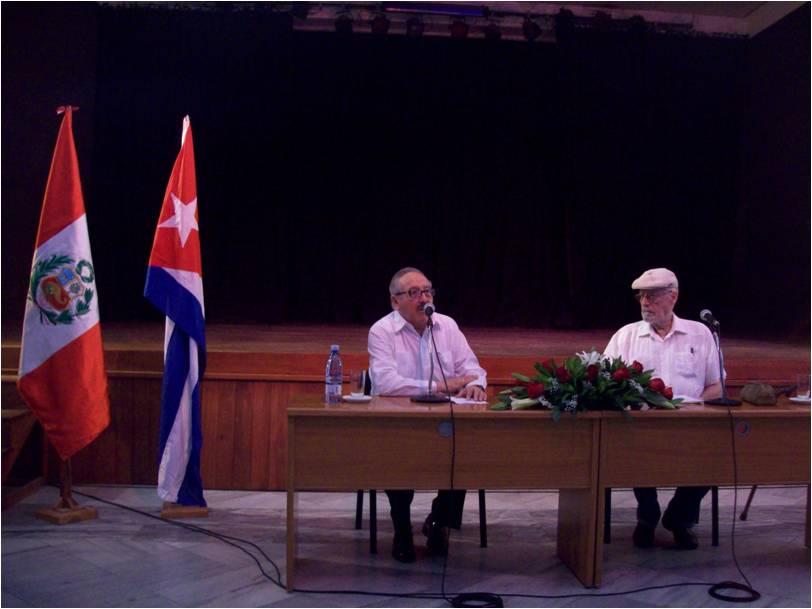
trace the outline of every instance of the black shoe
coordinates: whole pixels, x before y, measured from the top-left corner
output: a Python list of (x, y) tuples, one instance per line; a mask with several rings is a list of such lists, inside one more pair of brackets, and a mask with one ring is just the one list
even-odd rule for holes
[(694, 550), (698, 548), (698, 541), (696, 536), (691, 529), (682, 526), (678, 526), (671, 522), (666, 515), (663, 518), (663, 526), (673, 534), (675, 545), (679, 548), (685, 550)]
[(635, 547), (642, 548), (651, 548), (654, 546), (655, 536), (655, 528), (639, 521), (633, 533), (633, 542)]
[(395, 560), (405, 563), (412, 563), (416, 560), (414, 545), (411, 530), (401, 533), (396, 532), (393, 540), (392, 551), (392, 555)]
[(672, 532), (676, 546), (681, 549), (686, 550), (694, 550), (698, 548), (698, 541), (696, 536), (691, 529), (675, 527), (671, 532)]
[(448, 527), (442, 527), (433, 519), (432, 514), (429, 514), (426, 519), (423, 525), (422, 532), (427, 538), (427, 547), (432, 554), (440, 556), (445, 556), (448, 551), (448, 547), (449, 531)]

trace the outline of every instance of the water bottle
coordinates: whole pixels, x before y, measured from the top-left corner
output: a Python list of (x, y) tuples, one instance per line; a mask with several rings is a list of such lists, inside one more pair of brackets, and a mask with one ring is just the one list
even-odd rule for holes
[(342, 390), (342, 378), (343, 368), (341, 359), (339, 353), (339, 345), (332, 345), (330, 351), (326, 366), (325, 381), (325, 402), (328, 404), (338, 404), (341, 402)]

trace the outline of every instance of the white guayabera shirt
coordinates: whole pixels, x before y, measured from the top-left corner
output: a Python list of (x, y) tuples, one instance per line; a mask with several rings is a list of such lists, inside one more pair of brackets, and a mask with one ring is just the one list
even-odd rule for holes
[(648, 322), (642, 321), (626, 325), (615, 333), (604, 350), (604, 355), (610, 357), (620, 357), (629, 364), (636, 360), (643, 364), (645, 370), (653, 369), (655, 377), (661, 377), (667, 386), (671, 386), (676, 397), (699, 398), (706, 387), (720, 381), (718, 354), (714, 339), (706, 326), (699, 322), (682, 319), (674, 315), (671, 329), (665, 337), (660, 337)]
[[(429, 332), (425, 331), (422, 336), (395, 310), (373, 324), (369, 332), (368, 343), (373, 395), (409, 396), (426, 393), (430, 364)], [(481, 366), (455, 321), (450, 317), (435, 312), (432, 318), (434, 322), (434, 338), (440, 363), (447, 379), (470, 374), (478, 377), (468, 385), (487, 386), (486, 372)], [(437, 391), (443, 388), (442, 374), (435, 358), (432, 390)]]

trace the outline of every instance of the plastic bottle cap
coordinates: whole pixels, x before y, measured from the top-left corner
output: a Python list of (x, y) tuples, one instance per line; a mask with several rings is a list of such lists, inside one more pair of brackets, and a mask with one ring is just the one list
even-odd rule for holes
[(339, 352), (339, 345), (335, 344), (331, 345), (331, 351)]

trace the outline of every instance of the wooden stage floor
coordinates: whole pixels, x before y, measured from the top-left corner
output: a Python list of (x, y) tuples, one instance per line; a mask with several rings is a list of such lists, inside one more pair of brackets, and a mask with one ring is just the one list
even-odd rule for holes
[[(305, 368), (294, 375), (300, 380), (318, 380), (323, 373), (323, 362), (332, 343), (339, 343), (346, 365), (366, 366), (366, 344), (368, 327), (358, 325), (267, 325), (209, 324), (206, 329), (210, 374), (239, 375), (239, 371), (277, 378), (294, 369), (297, 363)], [(614, 330), (570, 330), (470, 327), (463, 329), (471, 346), (495, 382), (508, 382), (510, 371), (524, 371), (534, 362), (547, 357), (563, 358), (579, 351), (604, 348)], [(810, 370), (810, 341), (771, 341), (723, 336), (723, 348), (729, 377), (736, 380), (759, 379), (773, 381), (793, 381), (796, 374)], [(103, 323), (102, 329), (109, 370), (112, 374), (119, 370), (155, 372), (162, 365), (163, 324), (159, 322), (109, 323)], [(20, 338), (20, 327), (6, 324), (2, 328), (3, 374), (14, 374), (16, 370)]]

